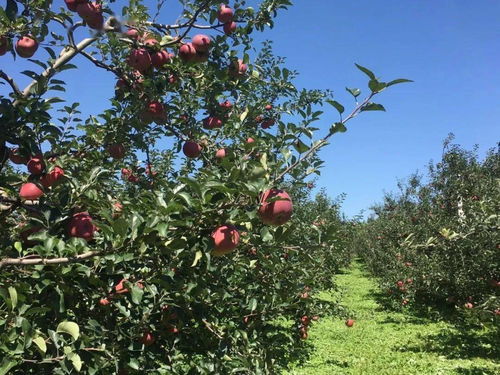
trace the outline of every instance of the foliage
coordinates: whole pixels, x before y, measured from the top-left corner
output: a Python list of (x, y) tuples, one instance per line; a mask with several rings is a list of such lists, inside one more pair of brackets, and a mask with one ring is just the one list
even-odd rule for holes
[(419, 306), (432, 305), (456, 307), (466, 310), (467, 315), (478, 315), (482, 320), (492, 322), (498, 319), (500, 305), (499, 294), (500, 282), (499, 220), (500, 184), (500, 156), (496, 150), (490, 150), (484, 160), (479, 160), (476, 151), (467, 151), (457, 145), (453, 145), (447, 139), (441, 162), (429, 165), (428, 181), (424, 183), (419, 175), (413, 175), (406, 184), (400, 183), (400, 192), (396, 195), (387, 194), (383, 203), (373, 208), (376, 215), (360, 227), (356, 240), (358, 251), (375, 275), (380, 277), (382, 287), (398, 304)]
[[(99, 26), (100, 8), (79, 10), (84, 19), (51, 1), (7, 1), (7, 7), (0, 12), (0, 48), (20, 59), (13, 39), (27, 34), (42, 43), (50, 58), (46, 61), (30, 59), (43, 72), (23, 71), (33, 82), (22, 90), (6, 72), (0, 69), (3, 89), (12, 91), (0, 97), (0, 197), (0, 374), (62, 374), (78, 372), (90, 374), (161, 374), (272, 373), (278, 361), (299, 339), (296, 320), (304, 314), (317, 314), (329, 307), (311, 297), (317, 288), (332, 284), (326, 279), (342, 262), (342, 240), (337, 208), (332, 206), (319, 215), (326, 221), (302, 239), (299, 232), (311, 232), (310, 223), (294, 220), (277, 228), (263, 225), (257, 213), (261, 194), (269, 188), (300, 184), (307, 176), (318, 172), (323, 162), (315, 155), (334, 133), (346, 131), (345, 123), (364, 110), (382, 110), (370, 100), (387, 86), (407, 80), (380, 82), (369, 69), (357, 66), (370, 77), (370, 94), (321, 136), (315, 124), (320, 118), (323, 102), (336, 106), (342, 116), (345, 107), (331, 100), (331, 91), (297, 89), (292, 82), (298, 73), (285, 69), (283, 59), (273, 56), (270, 42), (257, 51), (250, 34), (273, 26), (276, 14), (290, 5), (289, 0), (264, 0), (254, 9), (242, 1), (232, 4), (238, 28), (231, 36), (220, 32), (224, 25), (217, 21), (219, 1), (181, 0), (183, 10), (174, 26), (158, 23), (164, 2), (157, 2), (158, 8), (150, 12), (142, 1), (132, 0), (122, 8), (113, 1), (101, 3), (105, 20)], [(103, 69), (117, 77), (116, 93), (106, 111), (82, 119), (79, 103), (68, 103), (54, 93), (66, 91), (66, 83), (55, 77), (64, 70), (89, 68), (71, 64), (78, 53), (95, 69)], [(227, 224), (235, 226), (240, 233), (238, 249), (223, 256), (215, 251), (211, 236), (215, 228)], [(194, 48), (182, 46), (199, 30), (211, 34), (211, 51), (199, 49), (194, 55), (185, 55)], [(20, 199), (18, 189), (29, 180), (43, 190), (38, 199)], [(91, 27), (89, 38), (75, 41), (75, 29)], [(153, 69), (148, 65), (152, 56), (167, 59)], [(301, 246), (289, 260), (282, 256), (291, 246)], [(316, 272), (324, 259), (327, 273)], [(328, 203), (323, 195), (313, 206)], [(226, 150), (223, 158), (214, 157), (221, 148)], [(315, 238), (310, 254), (305, 247)], [(361, 90), (349, 89), (356, 99)], [(334, 242), (322, 247), (323, 239)], [(312, 217), (311, 209), (301, 214)], [(21, 166), (27, 162), (30, 174)]]

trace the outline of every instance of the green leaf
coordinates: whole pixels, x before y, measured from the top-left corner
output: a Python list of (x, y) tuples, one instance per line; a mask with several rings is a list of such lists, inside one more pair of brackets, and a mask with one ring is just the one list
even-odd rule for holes
[(357, 98), (361, 93), (360, 89), (354, 88), (347, 88), (346, 86), (346, 91), (347, 91), (355, 98)]
[(347, 131), (347, 129), (343, 123), (339, 122), (334, 124), (333, 124), (331, 128), (330, 127), (330, 132), (333, 134), (339, 132), (343, 133)]
[(247, 107), (244, 112), (240, 114), (240, 121), (243, 122), (246, 118), (249, 112), (249, 110)]
[(407, 79), (396, 79), (387, 83), (387, 87), (397, 84), (404, 83), (414, 82), (414, 81)]
[(77, 372), (79, 372), (81, 369), (83, 364), (81, 359), (79, 355), (76, 353), (72, 352), (68, 354), (68, 358), (72, 363)]
[(0, 375), (4, 375), (8, 374), (9, 371), (18, 364), (17, 361), (11, 358), (4, 358), (1, 363), (0, 366)]
[(144, 290), (140, 288), (136, 285), (132, 285), (131, 290), (131, 296), (132, 302), (136, 304), (140, 304), (141, 301), (144, 293)]
[(334, 100), (326, 100), (326, 102), (336, 108), (339, 113), (342, 114), (344, 112), (345, 108), (338, 102)]
[(380, 82), (376, 80), (370, 80), (368, 85), (372, 92), (375, 93), (381, 92), (381, 91), (387, 87), (387, 84), (384, 82)]
[(17, 292), (15, 288), (13, 287), (8, 287), (8, 291), (10, 296), (11, 303), (11, 307), (13, 311), (14, 309), (17, 305), (18, 300), (17, 296)]
[(61, 333), (66, 333), (72, 336), (74, 340), (77, 340), (80, 334), (79, 326), (75, 322), (65, 321), (60, 323), (57, 327), (56, 332)]
[(195, 267), (199, 261), (202, 257), (203, 255), (202, 251), (197, 251), (195, 255), (195, 257), (191, 266), (191, 267)]
[(376, 78), (373, 72), (366, 68), (358, 64), (355, 64), (357, 68), (366, 74), (370, 79), (375, 80), (376, 80)]
[(45, 341), (42, 336), (37, 336), (37, 337), (33, 339), (33, 341), (37, 346), (42, 353), (46, 353), (47, 349), (47, 347)]
[(309, 150), (309, 146), (308, 146), (303, 142), (300, 139), (293, 143), (294, 148), (300, 153), (303, 153)]
[(263, 227), (260, 232), (260, 233), (262, 240), (262, 241), (267, 242), (272, 241), (273, 237), (273, 236), (267, 227)]
[(257, 307), (257, 300), (254, 298), (252, 298), (249, 303), (249, 306), (252, 313)]
[(362, 111), (385, 111), (385, 109), (381, 104), (373, 103), (369, 103), (360, 110)]

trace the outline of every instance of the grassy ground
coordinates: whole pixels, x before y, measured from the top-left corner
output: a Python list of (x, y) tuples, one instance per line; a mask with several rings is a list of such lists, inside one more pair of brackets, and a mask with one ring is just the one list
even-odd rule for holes
[(500, 374), (500, 370), (498, 341), (492, 340), (483, 329), (459, 331), (449, 323), (416, 317), (409, 314), (383, 310), (376, 301), (377, 287), (373, 279), (370, 279), (359, 264), (355, 263), (351, 269), (337, 277), (338, 282), (344, 290), (343, 303), (349, 310), (356, 321), (352, 328), (346, 327), (343, 319), (324, 318), (314, 325), (310, 332), (310, 343), (314, 348), (313, 353), (307, 361), (287, 373), (291, 375), (310, 375), (358, 374), (369, 375), (448, 374), (487, 375)]

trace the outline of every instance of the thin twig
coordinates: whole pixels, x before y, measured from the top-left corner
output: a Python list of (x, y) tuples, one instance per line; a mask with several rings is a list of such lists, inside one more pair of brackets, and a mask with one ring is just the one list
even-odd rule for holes
[[(287, 174), (305, 160), (307, 159), (317, 152), (321, 147), (325, 146), (328, 140), (335, 132), (332, 128), (327, 135), (318, 141), (318, 143), (310, 149), (301, 157), (282, 172), (274, 181), (275, 182), (280, 180)], [(355, 109), (344, 119), (339, 122), (341, 125), (346, 123), (360, 113), (365, 106), (369, 104), (369, 103), (372, 98), (376, 93), (372, 92), (361, 104), (357, 105)]]

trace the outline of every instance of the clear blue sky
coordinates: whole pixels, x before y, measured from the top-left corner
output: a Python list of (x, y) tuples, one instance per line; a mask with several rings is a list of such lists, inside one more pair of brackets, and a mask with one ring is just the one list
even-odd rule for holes
[[(482, 153), (500, 140), (500, 6), (499, 0), (480, 0), (472, 2), (461, 0), (356, 0), (296, 0), (295, 5), (278, 17), (276, 27), (261, 35), (256, 35), (256, 40), (273, 39), (276, 54), (287, 57), (287, 65), (301, 73), (296, 85), (301, 87), (331, 89), (336, 92), (336, 98), (350, 108), (353, 99), (344, 91), (345, 86), (356, 87), (367, 90), (365, 76), (354, 67), (355, 62), (370, 68), (383, 79), (410, 78), (414, 83), (396, 86), (380, 95), (377, 100), (386, 107), (387, 112), (371, 112), (363, 114), (349, 124), (347, 133), (336, 135), (327, 149), (320, 154), (327, 161), (317, 185), (325, 188), (333, 196), (347, 192), (344, 210), (347, 215), (354, 215), (382, 198), (384, 191), (394, 190), (398, 178), (404, 178), (418, 169), (423, 171), (429, 159), (439, 160), (443, 140), (449, 132), (455, 133), (457, 143), (467, 147), (478, 144)], [(79, 70), (76, 76), (72, 70), (64, 76), (70, 87), (65, 98), (80, 101), (87, 112), (96, 114), (107, 106), (107, 100), (112, 94), (115, 80), (110, 74), (96, 70), (85, 60), (77, 60), (77, 64), (90, 68)], [(38, 71), (36, 66), (19, 61), (15, 68), (12, 58), (4, 56), (0, 61), (0, 67), (9, 71), (30, 68)], [(161, 21), (167, 23), (175, 19), (178, 8), (173, 0), (166, 2), (166, 11)], [(326, 109), (321, 126), (326, 129), (338, 118), (335, 111)], [(0, 86), (0, 93), (5, 93), (5, 86)], [(71, 85), (79, 81), (78, 89)]]

